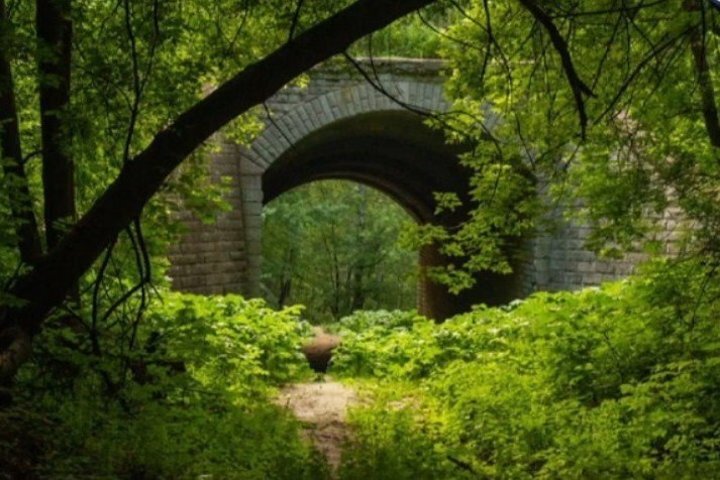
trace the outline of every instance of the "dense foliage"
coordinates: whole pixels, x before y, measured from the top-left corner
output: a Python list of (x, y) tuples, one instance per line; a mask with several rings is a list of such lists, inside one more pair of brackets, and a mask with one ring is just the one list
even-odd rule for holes
[(357, 315), (342, 322), (347, 326), (332, 372), (377, 383), (374, 404), (356, 410), (353, 419), (357, 434), (344, 463), (343, 478), (409, 479), (458, 478), (526, 479), (533, 478), (584, 479), (666, 478), (711, 479), (720, 466), (720, 449), (717, 441), (720, 428), (718, 333), (719, 289), (707, 283), (708, 268), (698, 263), (653, 265), (642, 276), (575, 293), (539, 294), (504, 308), (480, 308), (440, 324), (406, 314)]
[(401, 236), (412, 224), (411, 217), (389, 198), (375, 190), (360, 184), (341, 181), (323, 181), (309, 184), (286, 193), (265, 207), (263, 230), (263, 281), (266, 298), (277, 306), (298, 303), (306, 306), (306, 316), (315, 323), (335, 320), (359, 309), (398, 308), (414, 308), (416, 301), (418, 255), (401, 245)]
[[(450, 112), (427, 120), (471, 148), (462, 160), (472, 171), (468, 221), (454, 229), (421, 228), (417, 238), (441, 242), (441, 251), (456, 260), (454, 268), (435, 273), (456, 291), (472, 285), (474, 271), (509, 271), (515, 241), (554, 224), (554, 206), (561, 205), (592, 228), (587, 246), (602, 254), (620, 256), (629, 250), (663, 251), (664, 211), (676, 207), (685, 233), (681, 259), (653, 263), (635, 278), (576, 293), (539, 294), (501, 309), (479, 307), (440, 326), (410, 311), (356, 312), (335, 326), (343, 338), (331, 372), (374, 393), (369, 402), (352, 413), (353, 433), (340, 474), (343, 479), (582, 479), (593, 478), (712, 479), (720, 469), (719, 225), (720, 127), (717, 104), (718, 13), (702, 0), (620, 1), (444, 0), (350, 48), (352, 55), (440, 55), (448, 60)], [(277, 311), (238, 297), (199, 297), (166, 292), (167, 249), (180, 232), (176, 214), (188, 210), (208, 222), (224, 209), (224, 184), (211, 182), (206, 163), (210, 145), (197, 149), (139, 215), (100, 245), (106, 251), (82, 277), (67, 276), (68, 301), (46, 305), (33, 325), (11, 315), (21, 302), (9, 292), (42, 262), (22, 254), (24, 235), (31, 226), (45, 259), (54, 245), (161, 130), (211, 89), (350, 2), (269, 0), (40, 2), (0, 0), (0, 284), (0, 388), (0, 478), (326, 478), (327, 466), (299, 435), (299, 423), (270, 401), (276, 387), (309, 375), (297, 350), (310, 332), (296, 307)], [(333, 189), (311, 193), (323, 201), (280, 200), (267, 209), (266, 244), (283, 262), (268, 265), (268, 296), (279, 304), (305, 302), (314, 321), (340, 317), (357, 308), (407, 308), (412, 302), (415, 259), (393, 247), (398, 231), (408, 229), (398, 212), (377, 214), (374, 193), (358, 188), (345, 204)], [(73, 24), (66, 65), (73, 81), (55, 110), (41, 107), (49, 90), (64, 88), (62, 76), (49, 70), (65, 54), (38, 37), (37, 7), (53, 3), (73, 8), (54, 20)], [(243, 143), (258, 131), (261, 111), (249, 111), (221, 133)], [(37, 335), (33, 357), (17, 374), (9, 403), (5, 383), (15, 375), (11, 348)], [(73, 181), (63, 187), (42, 172), (57, 159)], [(461, 208), (459, 197), (438, 191), (439, 211)], [(68, 199), (73, 206), (58, 217), (47, 212)], [(331, 221), (323, 229), (308, 223), (312, 217)], [(339, 231), (348, 231), (350, 243), (339, 242)], [(48, 117), (61, 127), (49, 133)]]
[[(473, 272), (490, 269), (506, 273), (512, 264), (513, 240), (556, 227), (556, 206), (566, 206), (565, 214), (592, 227), (586, 244), (600, 254), (619, 257), (629, 250), (664, 251), (665, 226), (663, 215), (670, 207), (681, 213), (683, 221), (676, 228), (680, 234), (691, 224), (693, 235), (683, 247), (694, 254), (717, 253), (718, 204), (715, 189), (720, 177), (720, 125), (717, 112), (718, 12), (709, 1), (618, 2), (614, 0), (537, 2), (532, 0), (497, 2), (471, 0), (452, 3), (449, 26), (441, 30), (441, 56), (448, 60), (451, 70), (445, 89), (453, 102), (452, 111), (430, 119), (456, 141), (470, 142), (474, 147), (462, 160), (473, 171), (469, 221), (456, 230), (428, 229), (424, 238), (442, 241), (443, 251), (465, 267), (436, 272), (436, 277), (458, 290), (473, 284)], [(458, 199), (445, 198), (445, 208), (457, 208)]]
[[(247, 301), (234, 296), (206, 297), (167, 293), (149, 312), (137, 334), (138, 350), (128, 351), (107, 349), (96, 356), (86, 336), (59, 326), (46, 329), (34, 360), (20, 371), (17, 390), (23, 393), (14, 407), (0, 412), (0, 478), (113, 478), (194, 479), (202, 475), (231, 479), (282, 479), (323, 478), (326, 467), (311, 447), (299, 439), (299, 424), (286, 412), (269, 402), (276, 385), (309, 376), (309, 371), (298, 348), (309, 333), (309, 326), (298, 318), (298, 309), (270, 310), (259, 300)], [(105, 345), (123, 346), (122, 342), (110, 342), (108, 337), (121, 334), (120, 329), (104, 331)]]
[[(578, 292), (540, 293), (502, 308), (481, 307), (438, 324), (411, 311), (356, 312), (333, 326), (343, 339), (331, 365), (331, 374), (350, 382), (368, 398), (351, 412), (352, 437), (345, 450), (339, 478), (409, 479), (652, 478), (710, 479), (720, 466), (720, 417), (717, 338), (720, 291), (712, 280), (713, 268), (702, 262), (657, 262), (630, 279)], [(3, 457), (2, 470), (28, 472), (29, 464), (41, 478), (71, 478), (89, 472), (114, 478), (194, 478), (199, 474), (225, 478), (317, 478), (328, 473), (323, 461), (298, 435), (298, 423), (270, 402), (276, 385), (309, 378), (298, 348), (310, 332), (295, 308), (275, 312), (256, 300), (171, 294), (150, 309), (136, 337), (141, 347), (131, 355), (110, 349), (96, 356), (84, 336), (56, 327), (43, 332), (44, 347), (18, 377), (24, 394), (15, 407), (1, 412), (3, 448), (23, 455)], [(106, 340), (121, 333), (106, 330), (103, 335)]]

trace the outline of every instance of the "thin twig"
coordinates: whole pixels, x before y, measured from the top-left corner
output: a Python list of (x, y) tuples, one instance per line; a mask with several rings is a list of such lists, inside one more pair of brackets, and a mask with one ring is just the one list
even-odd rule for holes
[(581, 133), (581, 138), (585, 139), (588, 121), (585, 105), (584, 96), (595, 96), (594, 92), (580, 78), (575, 68), (566, 39), (562, 35), (553, 21), (552, 17), (546, 12), (533, 0), (518, 0), (546, 30), (555, 48), (561, 59), (562, 65), (574, 98), (579, 118)]

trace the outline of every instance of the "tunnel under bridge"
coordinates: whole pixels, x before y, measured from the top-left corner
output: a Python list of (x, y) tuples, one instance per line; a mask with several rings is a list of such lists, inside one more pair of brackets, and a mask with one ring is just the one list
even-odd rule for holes
[[(440, 217), (435, 214), (434, 192), (454, 192), (464, 197), (467, 191), (468, 172), (458, 162), (460, 147), (447, 144), (442, 133), (427, 126), (422, 112), (446, 112), (449, 106), (443, 93), (443, 62), (437, 59), (390, 59), (361, 60), (360, 65), (373, 72), (376, 85), (372, 85), (354, 69), (345, 64), (330, 62), (309, 72), (307, 86), (288, 85), (268, 100), (265, 128), (248, 147), (230, 143), (218, 137), (221, 149), (211, 157), (211, 170), (217, 181), (224, 176), (232, 180), (227, 199), (233, 209), (218, 216), (215, 223), (207, 225), (187, 213), (182, 219), (189, 230), (170, 255), (173, 288), (196, 293), (238, 293), (259, 297), (262, 262), (262, 206), (291, 189), (309, 182), (326, 179), (342, 179), (360, 182), (383, 191), (409, 212), (417, 222), (451, 226), (462, 220), (461, 214)], [(583, 246), (588, 228), (561, 221), (552, 231), (538, 232), (517, 248), (513, 275), (480, 274), (476, 288), (459, 296), (451, 295), (443, 286), (433, 283), (423, 273), (427, 267), (443, 265), (447, 262), (434, 246), (425, 247), (419, 254), (421, 273), (418, 288), (418, 311), (438, 320), (468, 309), (475, 303), (501, 304), (539, 290), (573, 289), (593, 285), (628, 274), (637, 260), (631, 257), (621, 261), (601, 260)]]

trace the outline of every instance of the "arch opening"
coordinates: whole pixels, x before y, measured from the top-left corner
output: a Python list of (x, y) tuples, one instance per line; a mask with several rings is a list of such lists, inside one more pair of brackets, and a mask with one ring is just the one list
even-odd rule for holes
[(276, 307), (299, 303), (306, 306), (305, 316), (314, 323), (333, 322), (358, 310), (408, 310), (417, 307), (418, 254), (402, 245), (401, 235), (417, 221), (394, 200), (376, 189), (361, 183), (341, 180), (319, 180), (304, 184), (284, 193), (265, 206), (263, 217), (263, 269), (261, 286), (263, 297)]
[[(461, 211), (440, 215), (435, 212), (435, 192), (452, 192), (467, 201), (469, 171), (460, 164), (458, 157), (463, 150), (462, 146), (448, 145), (442, 133), (427, 126), (419, 115), (406, 111), (391, 110), (361, 114), (333, 122), (310, 133), (280, 155), (263, 174), (262, 183), (263, 197), (266, 204), (291, 189), (317, 180), (336, 179), (350, 180), (368, 185), (385, 193), (396, 201), (419, 223), (432, 223), (447, 226), (458, 225), (465, 217), (466, 213)], [(458, 295), (450, 294), (445, 286), (437, 284), (427, 277), (428, 268), (447, 265), (451, 260), (443, 256), (435, 245), (425, 247), (419, 252), (418, 309), (421, 313), (439, 320), (467, 310), (477, 303), (502, 304), (520, 296), (521, 284), (520, 271), (510, 275), (481, 274), (475, 287)]]
[(459, 164), (457, 157), (461, 149), (446, 144), (443, 134), (426, 126), (418, 115), (405, 111), (389, 110), (362, 114), (334, 122), (311, 133), (281, 154), (262, 175), (262, 186), (264, 202), (268, 202), (289, 189), (311, 181), (330, 178), (351, 180), (364, 183), (386, 193), (412, 214), (419, 222), (435, 221), (435, 212), (434, 192), (456, 192), (463, 195), (467, 190), (468, 171)]

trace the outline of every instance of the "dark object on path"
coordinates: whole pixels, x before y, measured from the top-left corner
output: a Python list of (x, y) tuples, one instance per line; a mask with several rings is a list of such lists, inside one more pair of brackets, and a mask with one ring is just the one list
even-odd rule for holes
[(336, 348), (340, 343), (340, 337), (336, 335), (327, 334), (321, 327), (315, 327), (315, 336), (313, 340), (303, 346), (302, 351), (306, 357), (312, 369), (317, 372), (322, 373), (326, 373), (332, 354), (332, 350)]

